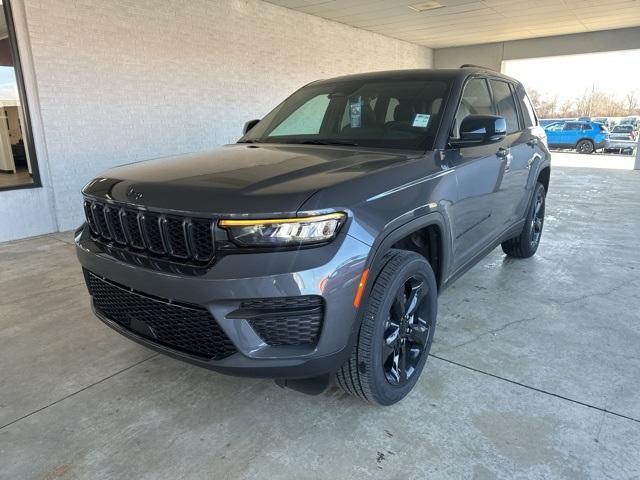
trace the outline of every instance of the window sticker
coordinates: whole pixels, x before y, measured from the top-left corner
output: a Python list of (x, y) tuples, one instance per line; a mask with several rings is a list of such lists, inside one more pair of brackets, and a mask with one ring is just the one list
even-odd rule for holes
[(349, 107), (350, 123), (351, 128), (360, 128), (362, 123), (362, 101), (360, 96), (354, 99), (350, 99)]
[(428, 114), (416, 114), (413, 121), (412, 126), (415, 127), (423, 128), (427, 128), (430, 119), (430, 115)]

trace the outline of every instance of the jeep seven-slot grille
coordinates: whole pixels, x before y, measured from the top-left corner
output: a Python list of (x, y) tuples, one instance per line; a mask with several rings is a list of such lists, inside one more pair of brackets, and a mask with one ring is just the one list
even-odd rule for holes
[(130, 248), (141, 253), (151, 254), (155, 256), (168, 257), (178, 262), (208, 263), (214, 256), (213, 219), (185, 217), (155, 213), (88, 200), (84, 200), (84, 210), (87, 222), (93, 235), (97, 240), (117, 246)]
[(158, 344), (179, 351), (204, 358), (218, 360), (229, 356), (237, 351), (235, 347), (208, 310), (197, 306), (178, 304), (143, 294), (103, 279), (86, 271), (87, 285), (92, 296), (95, 308), (101, 315), (123, 328)]

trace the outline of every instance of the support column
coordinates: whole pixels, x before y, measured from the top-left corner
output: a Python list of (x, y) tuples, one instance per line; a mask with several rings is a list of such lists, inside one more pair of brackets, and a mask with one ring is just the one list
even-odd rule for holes
[(640, 135), (639, 133), (638, 144), (636, 147), (636, 152), (634, 168), (636, 170), (640, 170)]

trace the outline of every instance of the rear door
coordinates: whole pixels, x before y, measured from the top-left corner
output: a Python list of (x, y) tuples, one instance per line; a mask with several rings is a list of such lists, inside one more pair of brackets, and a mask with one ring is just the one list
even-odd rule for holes
[[(505, 159), (498, 156), (499, 144), (486, 145), (447, 149), (445, 153), (448, 163), (454, 168), (458, 184), (458, 197), (450, 207), (450, 218), (452, 225), (454, 249), (453, 258), (454, 269), (456, 270), (468, 262), (491, 241), (495, 231), (496, 207), (499, 203), (496, 199), (501, 187), (506, 164)], [(460, 138), (459, 131), (462, 120), (468, 115), (477, 114), (495, 114), (488, 83), (485, 78), (475, 77), (466, 81), (461, 99), (458, 105), (451, 133), (451, 140)]]

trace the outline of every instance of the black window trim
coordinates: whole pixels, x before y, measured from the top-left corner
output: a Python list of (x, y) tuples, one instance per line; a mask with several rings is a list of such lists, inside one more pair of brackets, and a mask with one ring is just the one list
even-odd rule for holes
[(524, 117), (524, 113), (522, 109), (522, 104), (518, 97), (517, 92), (517, 85), (513, 84), (514, 83), (509, 83), (510, 88), (512, 97), (515, 105), (518, 116), (519, 126), (519, 132), (523, 132), (529, 128), (526, 124)]
[(22, 134), (24, 138), (24, 143), (29, 155), (29, 160), (31, 164), (32, 178), (32, 182), (28, 184), (15, 185), (4, 187), (0, 187), (0, 192), (14, 190), (18, 190), (36, 188), (41, 188), (42, 184), (39, 169), (32, 130), (31, 116), (26, 93), (21, 60), (19, 52), (13, 14), (11, 4), (11, 0), (3, 0), (2, 5), (7, 25), (8, 38), (15, 71), (16, 81), (20, 102), (19, 108), (22, 108), (23, 117)]

